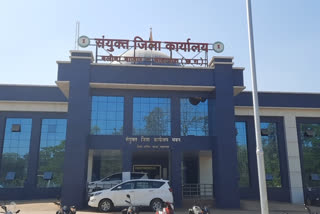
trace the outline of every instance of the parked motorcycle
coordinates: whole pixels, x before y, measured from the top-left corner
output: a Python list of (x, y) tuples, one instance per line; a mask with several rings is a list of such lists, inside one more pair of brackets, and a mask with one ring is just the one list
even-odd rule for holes
[(124, 208), (121, 212), (123, 213), (121, 214), (139, 214), (139, 208), (135, 206), (134, 207), (131, 201), (131, 198), (129, 194), (126, 195), (129, 200), (130, 201), (126, 200), (124, 201), (129, 204), (129, 207), (125, 209)]
[(317, 212), (312, 212), (310, 208), (307, 204), (304, 204), (305, 208), (306, 211), (307, 209), (308, 213), (309, 214), (320, 214)]
[(65, 206), (64, 207), (59, 199), (56, 203), (55, 201), (54, 204), (57, 204), (55, 205), (59, 206), (59, 210), (55, 213), (58, 214), (76, 214), (76, 207), (74, 206), (69, 206), (71, 207)]
[(188, 213), (191, 214), (210, 214), (209, 208), (206, 206), (202, 206), (204, 207), (196, 206), (197, 205), (193, 206), (191, 209), (190, 208)]
[(16, 214), (20, 212), (20, 210), (15, 211), (16, 204), (13, 202), (11, 202), (9, 206), (11, 207), (9, 209), (9, 207), (5, 205), (1, 205), (1, 207), (4, 211), (5, 212), (0, 212), (0, 213), (9, 214)]
[(174, 214), (174, 207), (172, 203), (168, 202), (164, 202), (163, 205), (163, 206), (162, 210), (158, 210), (157, 209), (156, 214)]

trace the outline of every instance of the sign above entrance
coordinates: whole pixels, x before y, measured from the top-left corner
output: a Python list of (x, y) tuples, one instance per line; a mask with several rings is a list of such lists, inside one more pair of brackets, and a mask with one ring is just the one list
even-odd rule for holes
[[(191, 42), (190, 38), (183, 42), (161, 41), (154, 41), (150, 38), (149, 40), (143, 40), (141, 37), (137, 36), (132, 40), (122, 39), (112, 39), (106, 38), (103, 35), (102, 38), (90, 38), (86, 36), (82, 36), (78, 38), (78, 43), (80, 47), (85, 48), (89, 46), (92, 46), (96, 47), (96, 62), (101, 61), (108, 62), (131, 63), (136, 64), (140, 64), (143, 62), (148, 61), (155, 64), (159, 63), (166, 64), (181, 65), (204, 66), (208, 66), (208, 51), (215, 51), (216, 53), (220, 53), (224, 50), (224, 46), (222, 42), (210, 43), (201, 43)], [(165, 50), (169, 52), (168, 57), (163, 57), (155, 56), (151, 53), (149, 57), (143, 56), (137, 56), (136, 50), (155, 51), (160, 51)], [(115, 56), (112, 54), (115, 50), (119, 50), (124, 48), (125, 52), (119, 55)], [(100, 49), (104, 50), (109, 55), (101, 55), (97, 52)], [(182, 53), (189, 53), (194, 54), (194, 56), (188, 57), (183, 56)], [(133, 55), (129, 56), (125, 54), (131, 49), (133, 49)], [(173, 53), (177, 53), (179, 56), (178, 58), (173, 56)], [(200, 57), (201, 52), (205, 56)]]
[(181, 142), (181, 138), (177, 138), (171, 137), (172, 138), (164, 137), (155, 137), (153, 138), (141, 136), (142, 137), (127, 137), (125, 138), (126, 142), (131, 143), (151, 143), (174, 142)]

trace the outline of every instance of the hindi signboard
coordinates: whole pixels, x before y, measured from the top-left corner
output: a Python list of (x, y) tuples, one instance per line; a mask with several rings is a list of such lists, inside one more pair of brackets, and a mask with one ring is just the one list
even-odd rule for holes
[[(208, 52), (213, 50), (214, 52), (220, 53), (224, 50), (224, 46), (222, 42), (210, 43), (201, 43), (191, 42), (191, 39), (189, 38), (184, 42), (159, 41), (147, 40), (143, 40), (141, 37), (137, 36), (132, 40), (120, 39), (112, 39), (106, 38), (103, 35), (102, 38), (90, 38), (86, 36), (81, 36), (78, 40), (79, 46), (83, 48), (90, 46), (96, 46), (96, 61), (113, 62), (126, 62), (137, 63), (145, 61), (147, 57), (138, 57), (135, 55), (135, 51), (140, 49), (141, 50), (157, 51), (166, 50), (170, 52), (170, 57), (166, 58), (160, 58), (158, 57), (154, 58), (150, 57), (152, 62), (156, 63), (160, 63), (178, 65), (189, 65), (208, 66)], [(115, 56), (111, 53), (115, 51), (122, 49), (127, 50), (134, 49), (134, 56), (122, 56), (123, 54)], [(196, 56), (188, 58), (181, 55), (180, 52), (194, 53)], [(110, 55), (98, 55), (98, 49), (102, 49)], [(182, 57), (178, 58), (172, 56), (173, 51), (177, 53)], [(201, 52), (206, 56), (196, 58)]]

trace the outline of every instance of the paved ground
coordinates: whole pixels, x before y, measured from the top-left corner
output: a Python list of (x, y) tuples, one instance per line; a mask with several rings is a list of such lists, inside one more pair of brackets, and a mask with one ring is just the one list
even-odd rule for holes
[[(57, 206), (52, 203), (54, 200), (22, 201), (16, 201), (16, 207), (21, 210), (20, 214), (53, 214), (57, 211)], [(260, 213), (260, 205), (258, 201), (241, 201), (241, 209), (233, 210), (222, 210), (210, 208), (210, 214), (247, 214), (255, 214)], [(275, 214), (281, 214), (286, 213), (299, 214), (308, 213), (304, 209), (303, 205), (295, 205), (287, 203), (273, 202), (269, 202), (269, 207), (270, 213)], [(95, 214), (100, 213), (95, 209), (89, 208), (85, 210), (78, 211), (77, 214)], [(175, 212), (177, 214), (187, 214), (187, 208), (176, 209)], [(314, 212), (316, 211), (320, 213), (320, 207), (311, 207)], [(154, 214), (153, 212), (149, 211), (142, 211), (141, 214)], [(121, 214), (117, 211), (109, 214), (115, 213), (113, 214)]]

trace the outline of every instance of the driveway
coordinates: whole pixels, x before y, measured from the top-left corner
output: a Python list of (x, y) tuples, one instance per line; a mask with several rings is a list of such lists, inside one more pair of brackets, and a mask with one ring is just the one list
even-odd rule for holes
[[(51, 202), (56, 201), (53, 199), (51, 200), (45, 200), (23, 201), (16, 201), (16, 207), (21, 210), (20, 213), (23, 214), (53, 214), (57, 211), (58, 207)], [(245, 200), (241, 202), (241, 209), (225, 210), (210, 208), (210, 213), (213, 214), (256, 214), (260, 213), (260, 206), (259, 201), (251, 201)], [(300, 214), (307, 213), (303, 205), (299, 205), (287, 203), (273, 202), (269, 202), (269, 207), (270, 213), (275, 214), (281, 214), (285, 213)], [(77, 214), (96, 214), (100, 213), (97, 209), (91, 208), (86, 209), (77, 211)], [(188, 208), (180, 208), (174, 211), (177, 214), (187, 214)], [(320, 207), (311, 207), (313, 212), (320, 212)], [(140, 213), (142, 214), (155, 214), (152, 212), (147, 210)], [(121, 214), (120, 210), (114, 212), (110, 212), (110, 214)]]

